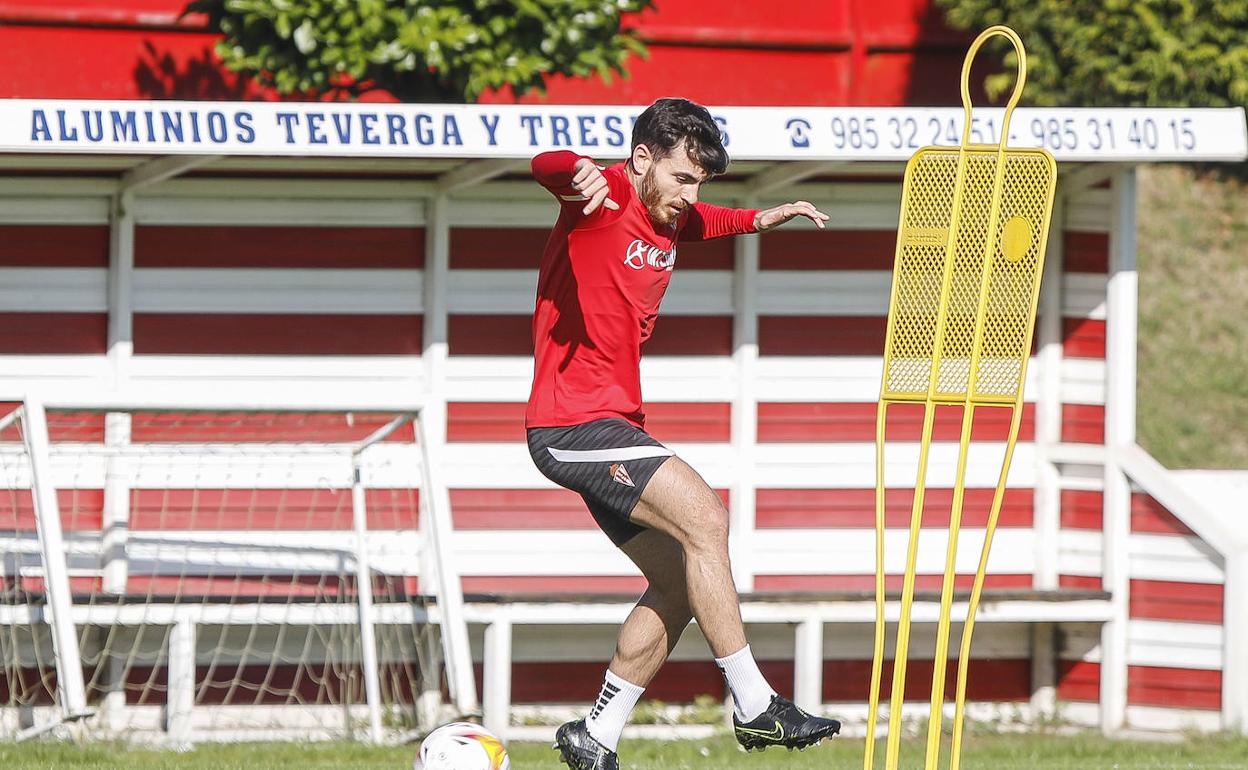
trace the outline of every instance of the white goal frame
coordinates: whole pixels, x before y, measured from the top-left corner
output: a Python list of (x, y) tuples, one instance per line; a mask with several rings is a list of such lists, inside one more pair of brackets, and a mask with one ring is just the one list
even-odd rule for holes
[[(87, 704), (77, 632), (79, 625), (129, 625), (160, 623), (172, 626), (168, 651), (169, 689), (165, 726), (169, 742), (185, 746), (193, 741), (191, 718), (195, 667), (195, 627), (202, 622), (225, 625), (287, 623), (359, 625), (369, 742), (384, 741), (375, 624), (431, 623), (438, 627), (451, 705), (459, 716), (479, 713), (479, 708), (460, 577), (451, 543), (452, 518), (438, 459), (430, 451), (421, 402), (365, 406), (345, 401), (286, 402), (279, 406), (227, 400), (127, 398), (43, 398), (25, 393), (16, 409), (0, 418), (0, 431), (21, 420), (23, 441), (31, 468), (31, 489), (47, 597), (46, 606), (0, 608), (0, 624), (45, 622), (51, 627), (57, 676), (56, 710), (53, 718), (19, 732), (15, 737), (24, 740), (96, 714)], [(357, 604), (292, 608), (261, 603), (214, 606), (146, 607), (125, 604), (81, 607), (73, 603), (52, 462), (46, 412), (51, 409), (88, 411), (109, 414), (149, 411), (224, 412), (385, 412), (396, 416), (355, 445), (351, 452), (353, 549), (358, 590)], [(420, 524), (424, 558), (431, 566), (433, 607), (374, 602), (369, 553), (365, 538), (367, 527), (365, 501), (366, 471), (360, 454), (410, 421), (419, 451)]]

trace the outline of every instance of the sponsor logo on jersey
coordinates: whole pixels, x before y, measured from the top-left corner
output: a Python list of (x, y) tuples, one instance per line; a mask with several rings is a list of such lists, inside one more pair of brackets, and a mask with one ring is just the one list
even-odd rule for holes
[(609, 471), (613, 480), (617, 483), (631, 487), (635, 487), (633, 480), (622, 463), (615, 463), (610, 466)]
[(670, 251), (665, 251), (640, 239), (635, 239), (627, 248), (624, 259), (624, 264), (635, 270), (641, 270), (647, 265), (656, 269), (669, 271), (673, 270), (676, 259), (676, 249), (674, 245)]

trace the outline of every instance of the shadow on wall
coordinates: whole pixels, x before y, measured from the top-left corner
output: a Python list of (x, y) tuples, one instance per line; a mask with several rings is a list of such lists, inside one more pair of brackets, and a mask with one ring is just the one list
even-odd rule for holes
[(222, 100), (241, 100), (261, 98), (260, 89), (245, 78), (226, 71), (213, 53), (211, 47), (206, 47), (196, 56), (187, 57), (181, 61), (170, 52), (159, 50), (152, 42), (144, 42), (144, 56), (136, 64), (133, 74), (137, 89), (143, 97), (153, 99)]
[[(965, 55), (978, 31), (953, 30), (945, 20), (945, 10), (936, 6), (934, 0), (916, 12), (919, 32), (905, 98), (905, 104), (924, 106), (961, 106), (960, 87), (960, 72)], [(974, 106), (1004, 105), (1008, 93), (990, 101), (983, 88), (985, 78), (1000, 69), (994, 62), (1001, 60), (999, 54), (1009, 44), (1002, 40), (994, 40), (985, 45), (977, 57), (971, 73), (969, 92)]]

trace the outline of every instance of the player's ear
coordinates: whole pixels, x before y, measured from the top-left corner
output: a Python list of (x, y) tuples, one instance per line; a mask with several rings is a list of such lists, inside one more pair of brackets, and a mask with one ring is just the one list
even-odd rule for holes
[(630, 158), (630, 162), (633, 172), (639, 175), (643, 175), (646, 173), (654, 159), (653, 154), (645, 144), (639, 144), (634, 147)]

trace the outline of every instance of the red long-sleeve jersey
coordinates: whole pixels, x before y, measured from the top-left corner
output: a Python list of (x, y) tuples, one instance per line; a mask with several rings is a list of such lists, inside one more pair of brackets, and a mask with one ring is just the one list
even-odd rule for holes
[(568, 426), (608, 417), (620, 417), (640, 427), (644, 424), (640, 378), (640, 347), (649, 337), (676, 262), (677, 240), (692, 241), (753, 232), (756, 210), (725, 208), (698, 202), (682, 214), (673, 229), (656, 230), (621, 162), (602, 171), (609, 184), (609, 197), (620, 206), (618, 211), (600, 207), (588, 216), (581, 213), (586, 202), (571, 185), (575, 164), (583, 157), (564, 150), (540, 154), (532, 160), (532, 176), (560, 200), (560, 213), (544, 250), (539, 273), (535, 313), (532, 326), (535, 354), (534, 380), (526, 414), (526, 427)]

